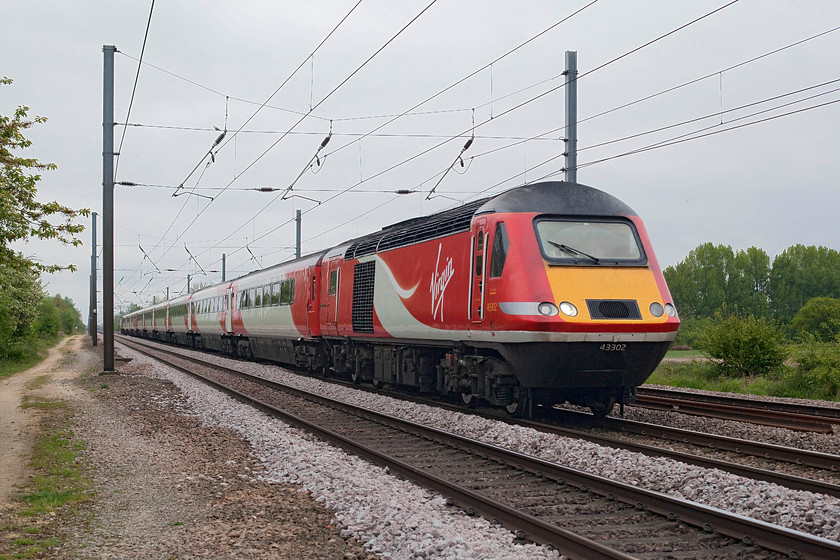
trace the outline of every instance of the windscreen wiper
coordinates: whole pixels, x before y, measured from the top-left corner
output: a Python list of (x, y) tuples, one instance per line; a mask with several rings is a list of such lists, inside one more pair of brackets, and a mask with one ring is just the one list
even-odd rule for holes
[(588, 254), (575, 248), (568, 246), (564, 244), (560, 244), (549, 240), (545, 240), (550, 244), (569, 254), (577, 256), (582, 256), (591, 259), (595, 264), (599, 264), (599, 258)]

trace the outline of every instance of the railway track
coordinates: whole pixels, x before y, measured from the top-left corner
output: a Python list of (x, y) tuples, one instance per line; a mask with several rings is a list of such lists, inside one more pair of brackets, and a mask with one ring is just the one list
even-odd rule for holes
[[(552, 411), (548, 417), (537, 420), (518, 419), (502, 414), (496, 409), (465, 409), (463, 405), (454, 405), (440, 401), (380, 388), (375, 390), (365, 386), (330, 378), (330, 382), (353, 388), (458, 412), (472, 414), (513, 425), (526, 426), (546, 433), (589, 441), (596, 444), (641, 453), (648, 456), (668, 458), (704, 468), (715, 468), (741, 476), (780, 485), (792, 489), (825, 494), (840, 498), (840, 485), (819, 479), (820, 473), (840, 473), (840, 456), (757, 441), (752, 441), (611, 417), (599, 419), (587, 414), (560, 409)], [(660, 446), (654, 446), (570, 427), (570, 425), (607, 430), (649, 439), (660, 439), (714, 452), (723, 452), (739, 458), (755, 457), (771, 464), (767, 468), (760, 468), (736, 461), (715, 458), (693, 452), (683, 452)], [(779, 472), (779, 463), (791, 465), (791, 470), (806, 471), (808, 475)]]
[[(705, 468), (715, 468), (741, 476), (780, 485), (791, 489), (825, 494), (840, 498), (840, 485), (817, 478), (821, 472), (840, 473), (840, 456), (762, 442), (745, 440), (610, 417), (601, 419), (593, 418), (590, 414), (561, 410), (552, 411), (551, 417), (537, 420), (520, 419), (501, 414), (495, 409), (470, 409), (430, 399), (377, 389), (371, 392), (462, 413), (467, 413), (510, 424), (529, 427), (542, 432), (591, 442), (599, 445), (636, 452), (653, 457), (663, 457)], [(569, 425), (593, 428), (604, 428), (610, 431), (685, 444), (714, 452), (727, 452), (740, 458), (752, 456), (776, 465), (783, 463), (794, 465), (793, 470), (808, 470), (811, 476), (781, 472), (772, 468), (761, 468), (730, 460), (723, 460), (691, 452), (683, 452), (569, 427)], [(369, 390), (365, 386), (339, 381), (329, 380), (359, 390)]]
[(839, 543), (652, 492), (483, 443), (295, 389), (191, 357), (170, 355), (170, 350), (142, 348), (120, 340), (128, 346), (148, 354), (288, 422), (308, 430), (348, 450), (449, 497), (450, 504), (495, 520), (517, 532), (517, 538), (555, 545), (563, 554), (578, 558), (782, 558), (836, 558), (840, 553)]
[(641, 387), (635, 402), (629, 405), (658, 410), (671, 410), (687, 414), (739, 421), (803, 431), (811, 431), (821, 433), (831, 433), (835, 425), (840, 424), (840, 409), (836, 408), (773, 402), (727, 396), (701, 394), (675, 390)]

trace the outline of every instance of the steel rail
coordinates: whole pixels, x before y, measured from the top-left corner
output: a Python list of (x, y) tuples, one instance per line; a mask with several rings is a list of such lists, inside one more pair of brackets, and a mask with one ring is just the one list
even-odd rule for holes
[(793, 414), (809, 417), (814, 417), (822, 421), (835, 424), (840, 423), (840, 407), (832, 407), (755, 399), (744, 398), (731, 395), (716, 395), (683, 391), (675, 389), (666, 389), (643, 386), (638, 388), (638, 396), (668, 396), (693, 401), (728, 405)]
[(752, 479), (776, 484), (792, 489), (824, 494), (840, 498), (840, 486), (827, 482), (740, 464), (638, 443), (611, 437), (593, 434), (587, 432), (554, 426), (527, 420), (517, 420), (515, 424), (530, 427), (536, 430), (557, 435), (589, 441), (593, 443), (610, 447), (623, 449), (653, 457), (662, 457), (705, 468), (714, 468)]
[[(295, 388), (294, 393), (305, 394), (306, 398), (353, 410), (375, 418), (377, 422), (397, 426), (406, 431), (425, 433), (430, 437), (457, 442), (458, 447), (482, 454), (506, 463), (517, 462), (520, 468), (535, 475), (571, 484), (611, 499), (615, 499), (664, 516), (671, 520), (676, 520), (739, 540), (748, 545), (755, 545), (796, 558), (834, 559), (840, 556), (840, 543), (768, 523), (615, 481), (520, 453), (360, 407), (351, 405)], [(584, 545), (584, 541), (597, 545), (596, 549), (606, 548), (594, 542), (566, 531), (486, 498), (470, 490), (451, 483), (413, 466), (352, 441), (339, 434), (312, 424), (304, 419), (286, 413), (209, 379), (213, 385), (238, 398), (253, 402), (260, 408), (281, 415), (296, 425), (303, 426), (342, 446), (347, 446), (378, 464), (385, 464), (412, 479), (420, 479), (442, 493), (454, 492), (457, 500), (472, 504), (478, 510), (495, 517), (504, 524), (514, 521), (528, 524), (527, 536), (538, 542), (553, 542), (544, 538), (571, 538), (578, 545)], [(292, 388), (255, 376), (188, 357), (188, 361), (199, 361), (206, 367), (227, 370), (286, 391)], [(205, 377), (156, 356), (155, 358), (191, 375), (204, 379)], [(600, 556), (606, 558), (618, 558), (627, 556)], [(587, 551), (589, 555), (596, 553), (594, 549)]]
[(595, 426), (604, 427), (618, 431), (656, 437), (710, 448), (782, 461), (836, 472), (840, 471), (840, 456), (831, 454), (724, 436), (659, 425), (644, 423), (626, 419), (608, 418), (593, 421), (589, 415), (571, 412), (563, 414), (575, 415), (580, 421), (589, 422)]
[(832, 423), (821, 418), (784, 412), (764, 410), (756, 408), (746, 408), (738, 405), (688, 400), (678, 396), (667, 396), (641, 395), (627, 405), (643, 408), (670, 411), (691, 415), (737, 421), (801, 431), (814, 432), (826, 434), (833, 431)]

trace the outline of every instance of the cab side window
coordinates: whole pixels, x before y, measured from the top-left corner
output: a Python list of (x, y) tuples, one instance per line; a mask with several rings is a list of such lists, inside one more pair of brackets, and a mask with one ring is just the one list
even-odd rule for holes
[(494, 278), (502, 276), (507, 253), (509, 248), (509, 241), (504, 224), (501, 222), (497, 224), (494, 237), (490, 267), (490, 277)]
[(332, 270), (330, 274), (330, 282), (328, 295), (332, 296), (336, 295), (337, 291), (338, 270)]

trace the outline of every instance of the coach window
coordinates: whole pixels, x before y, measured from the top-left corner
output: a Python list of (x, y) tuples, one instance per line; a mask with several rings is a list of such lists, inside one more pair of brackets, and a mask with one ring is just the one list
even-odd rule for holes
[(266, 306), (270, 306), (271, 304), (271, 289), (270, 285), (267, 285), (263, 287), (263, 305)]
[(290, 284), (289, 280), (283, 280), (280, 285), (281, 289), (280, 304), (283, 305), (287, 305), (291, 302), (289, 296), (290, 294), (289, 290)]
[(500, 222), (496, 227), (493, 244), (490, 268), (490, 277), (502, 277), (503, 270), (509, 246), (509, 241), (504, 224)]
[(253, 305), (256, 307), (260, 307), (262, 304), (262, 288), (258, 288), (251, 291), (255, 292), (255, 293)]
[(277, 283), (272, 284), (271, 304), (276, 305), (280, 303), (280, 285), (281, 284)]

